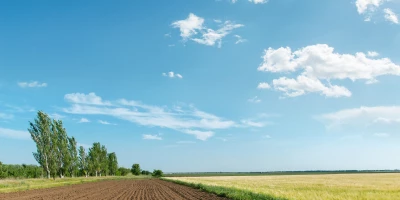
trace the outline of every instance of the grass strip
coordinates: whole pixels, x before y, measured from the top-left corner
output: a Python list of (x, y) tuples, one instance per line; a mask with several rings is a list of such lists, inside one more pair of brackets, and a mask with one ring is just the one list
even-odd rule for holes
[(210, 193), (214, 194), (220, 197), (225, 197), (229, 198), (233, 200), (289, 200), (286, 198), (277, 197), (270, 195), (264, 194), (260, 194), (249, 191), (233, 188), (232, 188), (217, 186), (206, 185), (197, 183), (193, 183), (176, 180), (174, 180), (166, 178), (161, 178), (162, 180), (167, 181), (186, 186)]

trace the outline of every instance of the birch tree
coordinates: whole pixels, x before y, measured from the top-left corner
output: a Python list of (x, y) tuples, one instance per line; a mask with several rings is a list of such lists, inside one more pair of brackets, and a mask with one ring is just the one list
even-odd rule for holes
[(85, 175), (85, 177), (88, 177), (88, 173), (89, 167), (87, 157), (87, 153), (86, 155), (85, 148), (82, 146), (80, 146), (79, 149), (79, 168)]

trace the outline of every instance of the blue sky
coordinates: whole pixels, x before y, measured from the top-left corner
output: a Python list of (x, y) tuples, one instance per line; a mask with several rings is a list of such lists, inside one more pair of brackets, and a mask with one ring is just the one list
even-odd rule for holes
[(303, 1), (291, 0), (247, 1), (211, 0), (129, 1), (50, 1), (30, 2), (18, 1), (0, 1), (0, 153), (0, 160), (5, 163), (35, 163), (33, 156), (35, 145), (27, 132), (28, 122), (33, 120), (37, 110), (43, 110), (54, 118), (63, 120), (69, 135), (76, 137), (80, 144), (86, 147), (96, 141), (105, 144), (110, 152), (116, 151), (121, 166), (128, 167), (139, 162), (144, 169), (160, 168), (167, 172), (206, 171), (332, 170), (345, 169), (395, 169), (400, 167), (400, 134), (400, 93), (396, 89), (400, 83), (400, 28), (397, 16), (400, 11), (400, 1), (372, 0)]

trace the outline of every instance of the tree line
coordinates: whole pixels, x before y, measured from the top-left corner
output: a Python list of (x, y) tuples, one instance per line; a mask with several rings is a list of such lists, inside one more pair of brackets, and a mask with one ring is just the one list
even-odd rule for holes
[(72, 177), (81, 176), (93, 176), (122, 175), (122, 173), (118, 171), (118, 163), (116, 154), (113, 152), (108, 154), (106, 147), (98, 142), (93, 144), (93, 146), (87, 152), (83, 146), (77, 147), (77, 140), (73, 137), (69, 137), (65, 128), (61, 120), (51, 119), (46, 113), (39, 111), (33, 122), (29, 122), (30, 127), (28, 130), (34, 142), (36, 143), (37, 151), (33, 153), (34, 158), (39, 164), (47, 178), (54, 178), (58, 177), (62, 178), (66, 176)]

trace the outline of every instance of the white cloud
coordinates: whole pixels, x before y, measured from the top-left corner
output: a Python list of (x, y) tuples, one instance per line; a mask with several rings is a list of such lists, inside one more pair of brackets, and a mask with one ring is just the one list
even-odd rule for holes
[(66, 94), (64, 97), (65, 100), (71, 103), (81, 104), (96, 105), (111, 105), (111, 103), (106, 101), (107, 102), (103, 102), (101, 97), (98, 96), (94, 93), (90, 93), (86, 95), (87, 94), (81, 93), (72, 93), (70, 94)]
[(284, 77), (277, 79), (273, 80), (273, 85), (276, 90), (284, 92), (286, 96), (290, 97), (294, 97), (303, 95), (307, 93), (317, 92), (322, 94), (328, 97), (351, 97), (351, 92), (346, 88), (341, 86), (333, 85), (326, 86), (319, 80), (315, 78), (309, 78), (306, 76), (298, 76), (297, 79), (291, 79)]
[(270, 89), (271, 87), (268, 83), (264, 82), (261, 83), (260, 82), (257, 88), (260, 89)]
[(0, 119), (12, 119), (14, 116), (10, 114), (0, 113)]
[(190, 13), (187, 19), (183, 20), (180, 20), (172, 23), (172, 26), (175, 28), (179, 28), (181, 33), (181, 37), (185, 40), (189, 39), (192, 36), (197, 34), (200, 30), (204, 29), (203, 27), (204, 19), (195, 15), (196, 14)]
[(378, 53), (374, 51), (368, 51), (367, 54), (369, 57), (375, 57), (379, 56), (379, 53)]
[(162, 138), (160, 136), (156, 135), (142, 134), (144, 135), (142, 135), (144, 140), (162, 140)]
[(227, 129), (235, 126), (235, 122), (223, 119), (214, 115), (199, 110), (192, 106), (184, 107), (177, 107), (170, 109), (166, 107), (161, 107), (148, 105), (135, 101), (129, 101), (124, 99), (120, 99), (110, 106), (98, 105), (91, 105), (74, 103), (68, 108), (64, 108), (63, 111), (70, 114), (89, 115), (100, 115), (109, 116), (128, 121), (144, 126), (168, 128), (184, 133), (193, 135), (200, 140), (205, 140), (215, 134), (210, 130), (222, 129)]
[[(230, 21), (225, 21), (224, 23), (216, 21), (217, 25), (218, 23), (219, 28), (215, 30), (207, 27), (203, 25), (204, 23), (204, 19), (195, 15), (192, 12), (186, 20), (180, 20), (172, 23), (172, 27), (180, 29), (180, 34), (184, 42), (190, 39), (191, 40), (197, 43), (209, 46), (213, 46), (218, 44), (218, 48), (222, 46), (222, 39), (226, 36), (230, 34), (233, 30), (245, 26), (243, 25), (234, 23)], [(198, 35), (200, 32), (200, 36)]]
[[(268, 2), (268, 0), (247, 0), (250, 2), (256, 4), (263, 4)], [(235, 3), (239, 0), (231, 0), (232, 3)]]
[(239, 126), (250, 127), (260, 128), (273, 124), (269, 119), (269, 118), (274, 117), (277, 115), (260, 114), (255, 117), (247, 119), (242, 119), (241, 121), (241, 125)]
[(21, 88), (25, 88), (30, 87), (28, 88), (33, 88), (37, 87), (35, 88), (47, 87), (47, 83), (41, 83), (37, 81), (32, 81), (34, 82), (18, 82), (18, 84)]
[(363, 14), (367, 12), (368, 11), (374, 11), (381, 5), (382, 5), (385, 0), (357, 0), (356, 3), (357, 10), (359, 14)]
[[(293, 52), (290, 47), (274, 49), (270, 48), (265, 51), (262, 64), (257, 69), (261, 71), (276, 73), (288, 73), (300, 71), (301, 73), (296, 79), (283, 77), (273, 80), (273, 85), (276, 90), (284, 92), (286, 96), (293, 97), (302, 95), (313, 92), (322, 94), (328, 97), (347, 97), (351, 96), (351, 92), (346, 87), (331, 84), (330, 80), (340, 80), (349, 79), (353, 81), (360, 80), (365, 80), (367, 84), (377, 82), (376, 77), (384, 75), (400, 75), (400, 66), (395, 64), (388, 58), (383, 58), (375, 59), (368, 57), (365, 53), (359, 52), (354, 55), (348, 54), (340, 54), (333, 51), (335, 49), (325, 44), (318, 44), (305, 47)], [(327, 84), (322, 83), (323, 79)]]
[(101, 120), (97, 121), (101, 124), (106, 125), (117, 125), (106, 121)]
[(257, 127), (260, 128), (265, 126), (266, 125), (262, 122), (257, 122), (250, 120), (242, 120), (241, 123), (247, 126), (253, 127)]
[(373, 124), (386, 124), (400, 123), (400, 106), (379, 106), (375, 107), (363, 107), (350, 109), (346, 109), (331, 113), (321, 115), (317, 117), (319, 119), (327, 125), (327, 127), (338, 127), (346, 125), (356, 125), (360, 127)]
[(238, 35), (234, 35), (234, 37), (238, 40), (234, 43), (237, 44), (239, 44), (247, 41), (247, 40), (242, 38), (242, 37)]
[(30, 139), (30, 135), (28, 131), (13, 130), (11, 129), (1, 128), (0, 126), (0, 137), (15, 139), (29, 140)]
[(251, 2), (255, 4), (263, 4), (268, 2), (268, 0), (249, 0), (249, 2)]
[(88, 123), (91, 121), (85, 118), (81, 118), (79, 122), (77, 123)]
[(262, 100), (257, 97), (259, 96), (255, 96), (255, 97), (248, 99), (248, 102), (253, 103), (260, 103), (261, 101)]
[(387, 8), (385, 9), (384, 10), (385, 16), (384, 16), (386, 20), (391, 22), (397, 24), (399, 23), (397, 15), (391, 10), (392, 9)]
[(181, 74), (175, 73), (171, 71), (171, 72), (166, 73), (162, 73), (162, 75), (170, 78), (178, 78), (182, 79), (183, 77)]
[(377, 137), (388, 137), (391, 135), (387, 133), (374, 133), (374, 136)]

